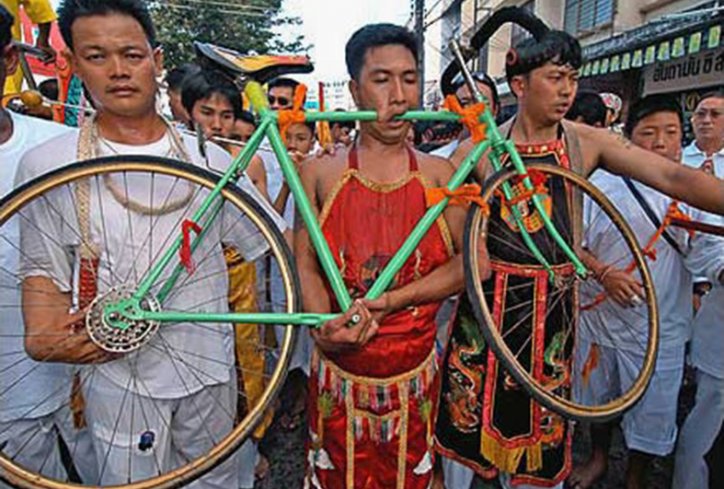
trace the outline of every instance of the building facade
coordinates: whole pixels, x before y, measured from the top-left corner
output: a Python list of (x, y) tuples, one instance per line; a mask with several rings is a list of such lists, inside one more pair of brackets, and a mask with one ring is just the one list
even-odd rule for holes
[[(687, 111), (692, 110), (703, 92), (722, 87), (724, 78), (724, 40), (721, 33), (724, 22), (724, 0), (449, 0), (440, 2), (445, 6), (441, 15), (446, 21), (435, 35), (442, 40), (451, 35), (470, 34), (494, 11), (505, 6), (519, 6), (531, 10), (553, 28), (565, 30), (578, 38), (582, 45), (585, 59), (581, 74), (581, 87), (617, 93), (624, 100), (624, 113), (631, 102), (648, 93), (670, 93), (678, 97)], [(514, 25), (500, 28), (472, 64), (472, 69), (485, 71), (499, 82), (498, 86), (504, 105), (514, 105), (515, 101), (505, 82), (505, 55), (509, 47), (526, 37), (528, 33)], [(444, 50), (440, 54), (427, 51), (426, 56), (441, 56), (437, 74), (428, 73), (428, 81), (439, 77), (449, 61)]]

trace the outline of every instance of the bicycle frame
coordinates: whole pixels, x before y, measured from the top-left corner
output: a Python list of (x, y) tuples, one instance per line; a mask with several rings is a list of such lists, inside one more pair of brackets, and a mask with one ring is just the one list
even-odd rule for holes
[[(268, 139), (277, 158), (286, 181), (294, 198), (296, 209), (305, 224), (322, 269), (342, 310), (347, 311), (353, 303), (304, 190), (299, 176), (282, 140), (277, 123), (277, 114), (269, 109), (264, 89), (259, 83), (252, 81), (246, 84), (245, 93), (261, 118), (259, 127), (191, 219), (202, 227), (202, 232), (191, 243), (192, 251), (204, 237), (203, 229), (213, 220), (220, 209), (219, 197), (223, 188), (245, 170), (264, 139)], [(175, 268), (160, 290), (156, 298), (161, 304), (185, 269), (176, 256), (183, 242), (181, 234), (142, 280), (132, 298), (107, 307), (105, 311), (106, 321), (121, 329), (127, 328), (123, 319), (169, 322), (224, 322), (254, 324), (318, 325), (340, 314), (295, 313), (219, 313), (215, 314), (168, 311), (151, 312), (140, 308), (140, 302), (167, 268), (175, 262)], [(480, 119), (487, 127), (487, 138), (476, 146), (457, 169), (447, 185), (447, 189), (454, 191), (464, 183), (486, 151), (495, 171), (502, 169), (500, 158), (507, 152), (516, 171), (524, 177), (523, 183), (528, 190), (534, 189), (514, 144), (503, 137), (496, 126), (492, 113), (487, 108)], [(383, 270), (366, 295), (366, 299), (375, 299), (385, 292), (398, 272), (448, 205), (450, 198), (446, 198), (429, 208), (400, 248)], [(532, 199), (534, 206), (543, 218), (547, 230), (570, 259), (579, 274), (585, 276), (588, 271), (559, 233), (543, 208), (540, 196), (534, 195)], [(352, 112), (314, 112), (306, 114), (306, 120), (312, 122), (376, 121), (377, 113), (373, 111)], [(459, 121), (459, 115), (447, 111), (433, 112), (416, 110), (405, 113), (398, 119), (410, 121)], [(553, 271), (522, 224), (521, 235), (528, 248), (554, 279)], [(522, 218), (516, 206), (511, 206), (513, 217), (520, 223)], [(508, 185), (504, 190), (505, 198), (511, 198), (512, 191)]]

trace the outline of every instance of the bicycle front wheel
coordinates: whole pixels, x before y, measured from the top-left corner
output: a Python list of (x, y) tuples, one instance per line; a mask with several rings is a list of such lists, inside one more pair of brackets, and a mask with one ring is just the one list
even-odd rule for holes
[[(515, 171), (498, 172), (487, 181), (481, 197), (488, 207), (478, 206), (471, 209), (466, 225), (464, 255), (468, 296), (485, 341), (503, 368), (489, 362), (486, 375), (494, 378), (490, 384), (505, 394), (523, 389), (545, 408), (570, 419), (600, 421), (613, 419), (634, 405), (645, 392), (656, 362), (658, 341), (657, 303), (650, 274), (637, 239), (617, 209), (600, 191), (584, 178), (561, 167), (547, 164), (531, 164), (526, 167), (535, 185), (534, 192), (527, 191)], [(584, 277), (577, 275), (573, 265), (546, 228), (531, 199), (535, 193), (562, 237), (589, 268), (599, 270)], [(616, 297), (609, 297), (601, 282), (614, 271), (631, 280), (637, 292), (628, 303), (619, 304)], [(520, 232), (520, 225), (525, 228), (552, 269), (553, 278), (526, 245)], [(487, 278), (485, 262), (489, 257), (492, 277)], [(510, 185), (511, 194), (506, 195), (503, 186)], [(521, 219), (515, 221), (513, 208)]]
[(97, 159), (64, 167), (20, 187), (0, 203), (0, 241), (3, 251), (0, 273), (0, 479), (22, 488), (124, 486), (134, 488), (177, 487), (203, 476), (210, 483), (232, 488), (238, 476), (235, 450), (251, 436), (260, 437), (271, 421), (271, 405), (284, 380), (295, 340), (295, 327), (219, 322), (178, 322), (130, 321), (122, 328), (110, 327), (103, 307), (129, 297), (171, 246), (181, 242), (180, 261), (174, 253), (168, 267), (156, 277), (141, 304), (142, 309), (181, 313), (227, 314), (231, 312), (296, 313), (300, 308), (299, 284), (290, 251), (280, 231), (263, 207), (238, 186), (226, 185), (199, 220), (194, 217), (220, 178), (202, 168), (163, 158), (130, 156)]

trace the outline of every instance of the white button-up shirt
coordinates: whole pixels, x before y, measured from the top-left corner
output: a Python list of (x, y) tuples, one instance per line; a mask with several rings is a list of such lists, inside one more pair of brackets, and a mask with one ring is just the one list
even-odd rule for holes
[[(683, 149), (682, 158), (682, 163), (689, 167), (700, 168), (703, 163), (707, 158), (707, 154), (700, 149), (696, 144), (696, 141), (694, 141)], [(713, 161), (714, 175), (721, 179), (724, 179), (724, 146), (719, 151), (710, 156)]]

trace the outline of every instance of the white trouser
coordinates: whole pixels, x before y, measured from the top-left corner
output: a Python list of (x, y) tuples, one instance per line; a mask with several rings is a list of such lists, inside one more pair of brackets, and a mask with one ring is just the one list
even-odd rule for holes
[(469, 489), (471, 485), (475, 475), (474, 471), (466, 466), (456, 461), (444, 456), (441, 456), (444, 479), (445, 489)]
[[(684, 359), (684, 345), (660, 350), (656, 366), (648, 386), (640, 401), (632, 408), (624, 414), (621, 425), (627, 448), (656, 456), (666, 456), (674, 450), (677, 433), (676, 416), (679, 387), (682, 383)], [(574, 398), (577, 402), (588, 405), (601, 405), (619, 397), (630, 388), (641, 370), (643, 362), (643, 356), (633, 352), (598, 345), (599, 353), (598, 365), (585, 380), (581, 374), (593, 344), (579, 336), (576, 352), (573, 392)]]
[(239, 463), (239, 489), (253, 489), (255, 481), (255, 469), (259, 459), (259, 454), (256, 442), (249, 437), (241, 446), (237, 452), (237, 455)]
[[(96, 372), (92, 379), (83, 383), (86, 406), (85, 413), (96, 454), (102, 485), (113, 485), (139, 481), (164, 473), (207, 454), (216, 444), (233, 429), (236, 412), (236, 382), (234, 374), (229, 383), (209, 386), (186, 397), (175, 399), (161, 399), (139, 395), (118, 386)], [(187, 487), (228, 489), (238, 487), (239, 472), (237, 455), (235, 454), (223, 463)]]
[(724, 422), (724, 379), (717, 378), (699, 370), (697, 374), (697, 387), (695, 404), (681, 429), (676, 452), (673, 489), (708, 489), (708, 469), (704, 457), (710, 450)]
[[(58, 435), (62, 436), (76, 470), (83, 481), (92, 484), (97, 480), (97, 465), (89, 434), (86, 428), (79, 430), (73, 426), (71, 411), (66, 405), (53, 413), (39, 418), (19, 419), (0, 424), (0, 446), (5, 446), (1, 452), (11, 460), (27, 469), (65, 483), (68, 479), (67, 471), (61, 460)], [(0, 482), (0, 488), (4, 489), (10, 487)]]

